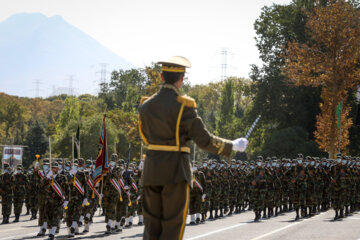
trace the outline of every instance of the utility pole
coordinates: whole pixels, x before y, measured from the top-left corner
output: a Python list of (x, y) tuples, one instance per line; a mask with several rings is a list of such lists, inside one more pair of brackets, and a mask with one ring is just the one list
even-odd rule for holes
[(226, 48), (223, 48), (221, 52), (222, 52), (222, 56), (221, 71), (221, 79), (222, 81), (226, 79), (227, 75), (226, 77), (227, 69), (227, 58), (228, 52)]
[(42, 85), (42, 81), (38, 79), (34, 79), (34, 82), (33, 82), (35, 85), (35, 98), (39, 98), (40, 86), (41, 83)]
[(69, 96), (74, 96), (74, 92), (73, 83), (75, 80), (74, 81), (74, 77), (73, 75), (69, 75), (69, 78), (67, 79), (69, 82), (68, 92)]

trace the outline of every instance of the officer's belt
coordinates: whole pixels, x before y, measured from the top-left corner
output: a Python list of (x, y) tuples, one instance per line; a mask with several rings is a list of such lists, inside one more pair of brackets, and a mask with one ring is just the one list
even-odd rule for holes
[(190, 147), (184, 146), (180, 147), (178, 146), (160, 145), (159, 145), (150, 144), (145, 147), (149, 150), (160, 151), (183, 152), (188, 153), (190, 153), (191, 152)]

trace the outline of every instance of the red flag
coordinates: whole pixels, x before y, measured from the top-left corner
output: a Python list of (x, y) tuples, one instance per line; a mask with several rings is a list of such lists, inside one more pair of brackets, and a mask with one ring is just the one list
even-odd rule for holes
[(104, 114), (103, 122), (100, 135), (99, 142), (99, 148), (98, 155), (96, 160), (95, 169), (93, 174), (94, 184), (96, 185), (101, 179), (103, 174), (107, 172), (108, 172), (108, 157), (107, 152), (106, 133), (106, 114)]

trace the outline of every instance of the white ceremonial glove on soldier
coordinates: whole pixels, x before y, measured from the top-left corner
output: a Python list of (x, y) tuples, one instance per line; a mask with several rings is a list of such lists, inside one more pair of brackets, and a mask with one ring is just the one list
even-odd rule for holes
[(248, 140), (245, 138), (239, 138), (232, 141), (233, 148), (232, 149), (233, 151), (237, 151), (244, 152), (248, 143)]
[(53, 173), (54, 172), (50, 171), (49, 172), (46, 176), (46, 178), (50, 180), (53, 175)]
[(123, 188), (126, 190), (130, 189), (129, 188), (129, 186), (127, 185)]
[(104, 198), (103, 197), (103, 194), (99, 194), (100, 199)]
[(140, 194), (137, 198), (137, 201), (139, 201), (141, 197), (141, 196)]
[(202, 196), (202, 200), (204, 200), (206, 198), (206, 194), (203, 194)]
[(69, 202), (70, 201), (64, 201), (63, 206), (63, 208), (67, 207), (67, 206)]
[(84, 205), (85, 206), (88, 201), (87, 198), (84, 198), (82, 205)]
[(39, 162), (36, 162), (34, 166), (35, 169), (38, 169), (39, 167)]
[(71, 176), (72, 176), (76, 175), (77, 171), (78, 170), (73, 169), (69, 172)]

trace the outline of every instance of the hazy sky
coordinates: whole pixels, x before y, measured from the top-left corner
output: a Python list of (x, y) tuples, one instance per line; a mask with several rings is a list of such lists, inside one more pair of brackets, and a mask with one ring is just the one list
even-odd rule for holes
[(131, 62), (138, 67), (144, 67), (154, 61), (174, 55), (181, 55), (187, 57), (192, 62), (192, 68), (188, 70), (188, 76), (192, 84), (203, 83), (220, 80), (221, 75), (222, 47), (230, 51), (227, 60), (228, 65), (227, 75), (247, 77), (250, 70), (250, 64), (260, 64), (254, 38), (256, 34), (253, 27), (254, 21), (259, 17), (262, 6), (276, 4), (289, 4), (291, 0), (184, 0), (180, 1), (166, 0), (20, 0), (0, 0), (0, 22), (16, 13), (27, 12), (40, 12), (47, 16), (61, 15), (65, 20), (93, 37), (103, 45), (122, 57)]

